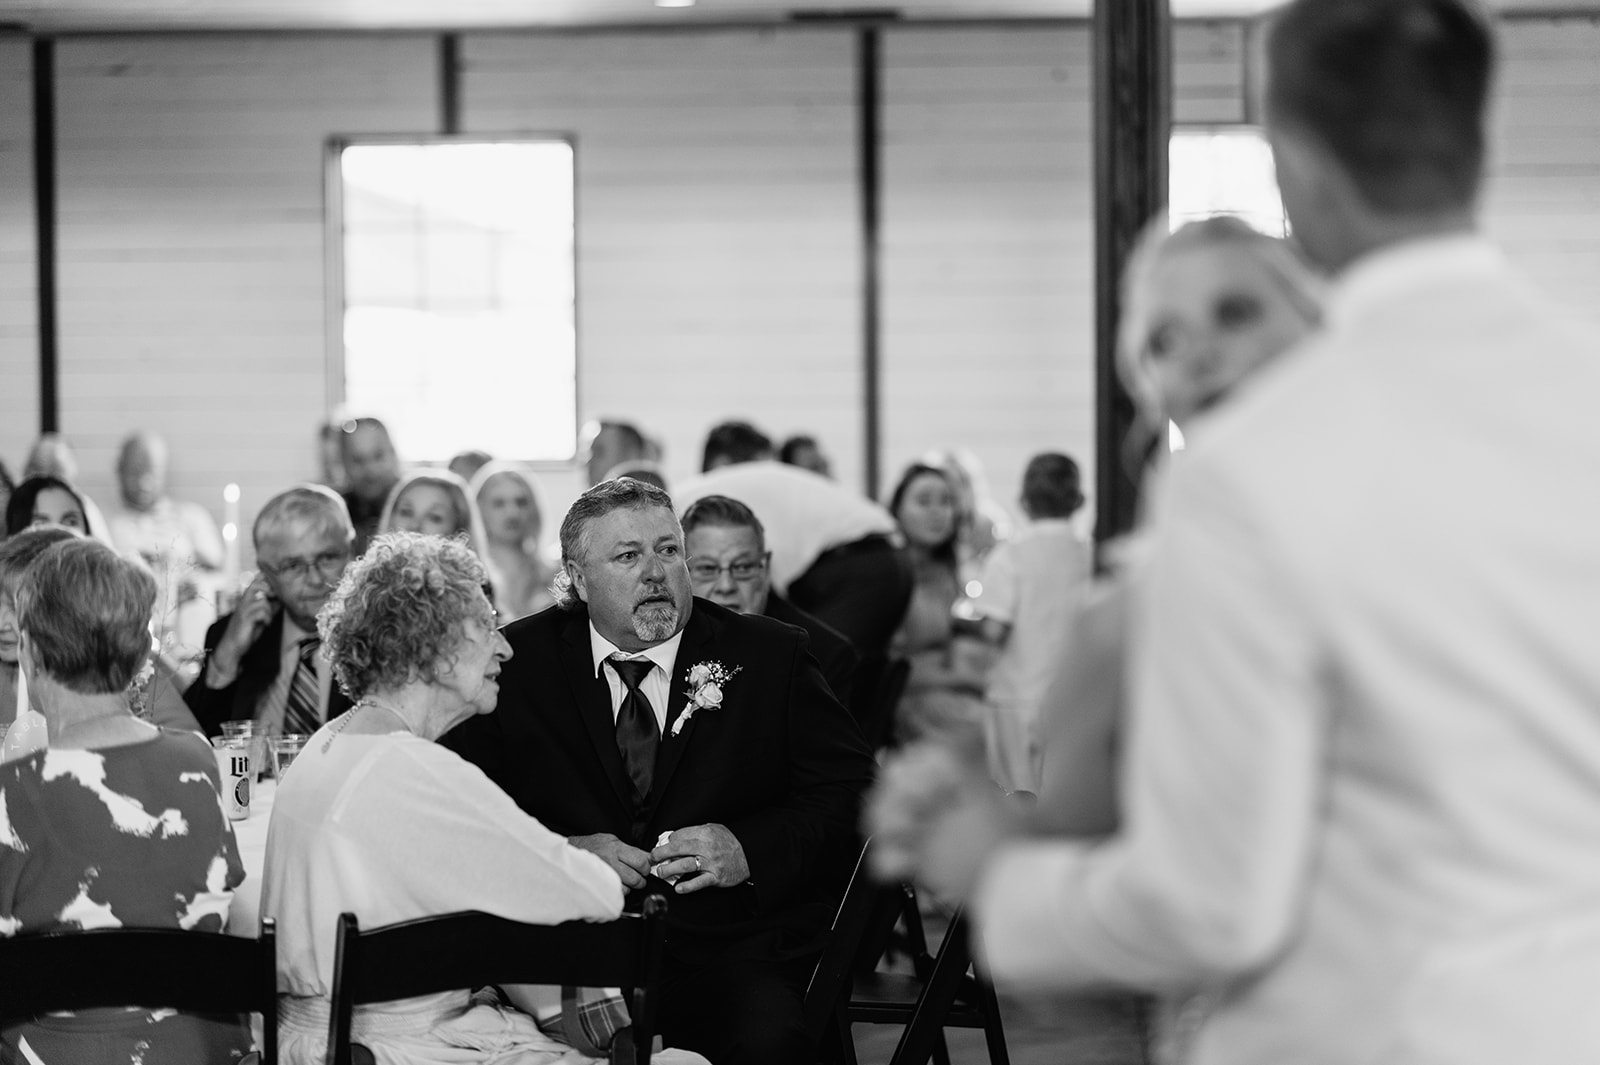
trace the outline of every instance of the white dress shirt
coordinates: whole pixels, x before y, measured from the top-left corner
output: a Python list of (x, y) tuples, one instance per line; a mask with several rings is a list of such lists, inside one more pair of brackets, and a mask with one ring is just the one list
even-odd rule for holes
[(1600, 338), (1526, 289), (1485, 242), (1462, 238), (1405, 244), (1357, 262), (1333, 291), (1325, 333), (1265, 372), (1193, 436), (1158, 498), (1148, 579), (1136, 585), (1121, 834), (1102, 845), (1038, 841), (1007, 848), (987, 870), (974, 904), (987, 964), (1002, 983), (1068, 986), (1113, 983), (1172, 989), (1208, 984), (1221, 997), (1196, 1044), (1196, 1062), (1244, 1065), (1555, 1063), (1600, 1060), (1600, 847), (1600, 444), (1592, 409), (1600, 390)]
[(658, 667), (649, 671), (639, 687), (651, 704), (660, 734), (664, 736), (666, 731), (666, 717), (676, 659), (683, 635), (681, 630), (669, 639), (642, 652), (635, 653), (622, 651), (600, 634), (591, 620), (590, 625), (591, 647), (596, 674), (606, 678), (610, 692), (614, 724), (627, 689), (615, 669), (603, 667), (603, 663), (613, 656), (625, 659), (648, 660)]
[(768, 460), (724, 466), (676, 486), (671, 494), (681, 516), (695, 500), (717, 494), (738, 500), (750, 508), (763, 525), (766, 545), (772, 555), (770, 570), (774, 586), (782, 593), (826, 551), (874, 535), (892, 535), (897, 528), (894, 519), (884, 507), (836, 482), (804, 469)]

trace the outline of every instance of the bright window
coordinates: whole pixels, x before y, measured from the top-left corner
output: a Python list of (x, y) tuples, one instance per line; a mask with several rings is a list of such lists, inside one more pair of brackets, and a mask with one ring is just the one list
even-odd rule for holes
[(342, 256), (343, 405), (353, 415), (377, 415), (387, 423), (408, 462), (444, 461), (462, 450), (481, 449), (499, 458), (536, 462), (572, 460), (576, 450), (576, 380), (574, 154), (570, 143), (560, 140), (444, 141), (350, 143), (337, 148), (338, 240)]
[(1234, 214), (1266, 233), (1280, 237), (1287, 233), (1287, 224), (1276, 182), (1271, 150), (1260, 130), (1254, 126), (1181, 128), (1173, 131), (1170, 143), (1169, 170), (1169, 212), (1172, 226), (1219, 214)]

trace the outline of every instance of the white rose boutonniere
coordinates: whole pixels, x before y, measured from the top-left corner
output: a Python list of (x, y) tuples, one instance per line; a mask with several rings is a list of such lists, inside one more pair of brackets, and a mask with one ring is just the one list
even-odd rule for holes
[(688, 678), (690, 688), (688, 704), (672, 725), (670, 732), (671, 736), (677, 736), (695, 713), (702, 709), (717, 709), (723, 703), (725, 686), (743, 667), (728, 667), (719, 662), (701, 662), (690, 668)]

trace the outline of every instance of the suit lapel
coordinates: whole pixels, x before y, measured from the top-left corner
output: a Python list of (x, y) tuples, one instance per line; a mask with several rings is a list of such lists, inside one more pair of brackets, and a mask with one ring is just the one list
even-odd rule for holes
[(565, 678), (571, 690), (571, 705), (593, 745), (603, 771), (623, 808), (631, 814), (634, 809), (633, 786), (627, 777), (618, 751), (608, 683), (594, 669), (586, 611), (574, 611), (565, 628), (562, 640), (562, 661)]
[(672, 735), (672, 726), (681, 717), (688, 705), (688, 674), (693, 665), (705, 660), (716, 629), (716, 623), (707, 617), (703, 611), (695, 609), (686, 626), (675, 663), (665, 728), (657, 757), (647, 815), (653, 816), (680, 762), (704, 711), (693, 713), (676, 737)]

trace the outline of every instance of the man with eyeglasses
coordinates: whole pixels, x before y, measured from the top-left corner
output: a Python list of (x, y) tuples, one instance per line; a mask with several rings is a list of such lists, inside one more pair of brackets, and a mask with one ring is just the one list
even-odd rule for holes
[(351, 557), (355, 531), (341, 496), (321, 485), (298, 485), (270, 499), (254, 521), (253, 538), (260, 571), (243, 593), (235, 610), (217, 621), (205, 635), (205, 667), (184, 698), (207, 735), (218, 735), (225, 720), (255, 720), (271, 731), (308, 734), (350, 707), (349, 701), (334, 684), (331, 669), (321, 655), (315, 620)]
[(848, 639), (823, 621), (796, 607), (771, 589), (770, 557), (762, 524), (748, 507), (733, 498), (713, 495), (696, 500), (684, 513), (681, 520), (689, 559), (688, 565), (693, 594), (741, 613), (762, 615), (806, 631), (810, 649), (834, 695), (842, 703), (849, 707), (852, 683), (859, 659)]

